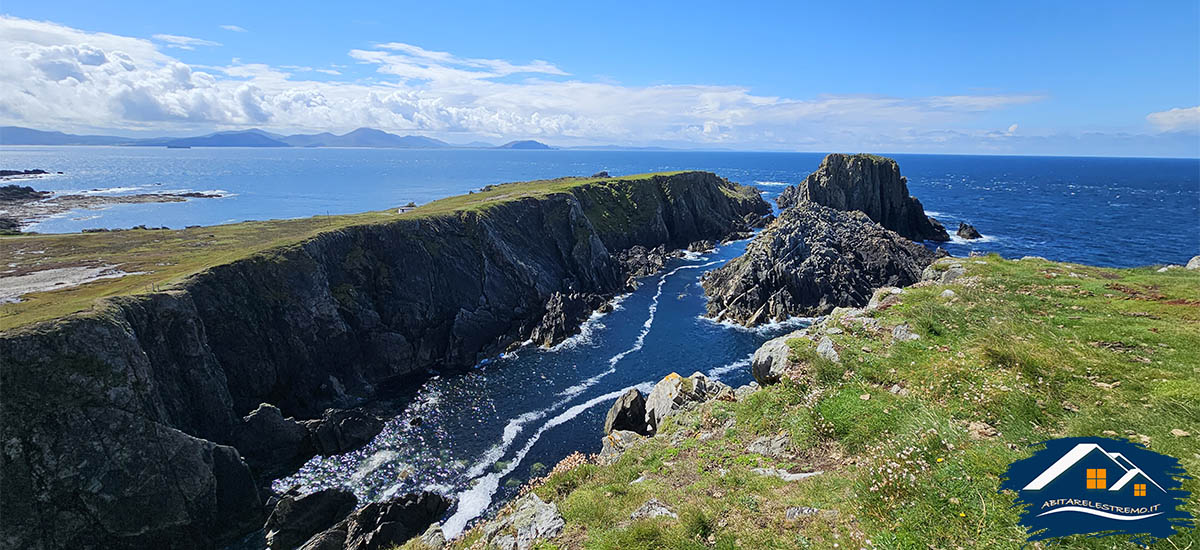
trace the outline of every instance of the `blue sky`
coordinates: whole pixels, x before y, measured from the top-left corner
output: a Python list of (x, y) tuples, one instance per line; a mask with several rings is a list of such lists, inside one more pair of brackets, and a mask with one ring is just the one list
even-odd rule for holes
[(228, 2), (164, 3), (4, 1), (0, 65), (14, 77), (0, 82), (0, 123), (61, 130), (180, 134), (254, 126), (285, 132), (346, 131), (361, 125), (458, 141), (532, 138), (560, 145), (603, 144), (778, 150), (1200, 156), (1200, 2), (1159, 2), (1150, 9), (1131, 2), (974, 2), (761, 4), (751, 8), (722, 3), (479, 3), (474, 5)]

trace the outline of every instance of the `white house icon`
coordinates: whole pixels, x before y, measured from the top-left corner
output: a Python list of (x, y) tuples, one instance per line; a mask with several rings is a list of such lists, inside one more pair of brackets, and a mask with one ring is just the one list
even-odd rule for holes
[(1095, 443), (1079, 443), (1042, 473), (1025, 486), (1022, 490), (1040, 490), (1094, 451), (1098, 451), (1116, 465), (1123, 474), (1117, 482), (1106, 489), (1110, 491), (1119, 491), (1136, 478), (1140, 476), (1165, 493), (1165, 489), (1129, 460), (1120, 453), (1109, 453)]

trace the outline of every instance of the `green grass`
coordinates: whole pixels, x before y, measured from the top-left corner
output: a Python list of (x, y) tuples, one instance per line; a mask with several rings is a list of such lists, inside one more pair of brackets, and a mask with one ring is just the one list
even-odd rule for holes
[[(805, 340), (792, 340), (793, 359), (807, 365), (803, 373), (734, 403), (717, 401), (667, 420), (660, 435), (631, 450), (612, 466), (587, 465), (556, 474), (534, 489), (543, 499), (556, 501), (568, 524), (562, 536), (550, 542), (562, 548), (833, 548), (1022, 548), (1025, 538), (1012, 505), (1014, 495), (997, 492), (1001, 476), (1011, 462), (1029, 456), (1031, 444), (1053, 437), (1106, 435), (1148, 441), (1151, 449), (1177, 457), (1194, 477), (1200, 468), (1200, 272), (1180, 270), (1105, 269), (1035, 260), (1009, 261), (995, 257), (962, 259), (969, 272), (965, 283), (908, 288), (897, 305), (872, 313), (886, 327), (907, 322), (922, 338), (908, 342), (892, 342), (889, 332), (872, 332), (853, 322), (832, 321), (845, 331), (831, 336), (841, 356), (840, 364), (821, 360)], [(745, 449), (756, 437), (784, 432), (790, 436), (796, 457), (782, 460), (751, 454)], [(668, 504), (681, 518), (631, 521), (628, 515), (652, 497)], [(758, 466), (826, 472), (792, 484), (751, 473)], [(1113, 538), (1073, 537), (1062, 542), (1069, 548), (1136, 548)], [(1200, 547), (1200, 534), (1193, 528), (1150, 547), (1167, 549)], [(788, 522), (784, 513), (789, 506), (806, 506), (830, 511)], [(1183, 486), (1194, 494), (1186, 506), (1200, 518), (1200, 481), (1192, 478)], [(984, 422), (1000, 433), (971, 436), (970, 422)], [(1173, 428), (1190, 432), (1188, 438), (1172, 435)], [(951, 299), (939, 296), (948, 287), (956, 293)]]
[[(53, 268), (87, 265), (115, 265), (125, 272), (141, 274), (96, 281), (68, 289), (28, 294), (17, 304), (0, 304), (0, 331), (7, 330), (80, 312), (97, 311), (96, 304), (106, 298), (132, 295), (174, 288), (189, 277), (212, 267), (302, 243), (322, 233), (357, 226), (387, 223), (403, 219), (459, 215), (465, 212), (480, 212), (506, 202), (569, 192), (608, 193), (635, 188), (621, 183), (681, 173), (679, 171), (606, 178), (566, 178), (494, 185), (483, 191), (434, 201), (402, 214), (393, 209), (349, 215), (319, 216), (302, 219), (260, 221), (176, 230), (130, 230), (114, 232), (38, 235), (0, 236), (0, 265), (4, 270), (15, 269), (17, 274)], [(724, 192), (743, 192), (743, 187)]]

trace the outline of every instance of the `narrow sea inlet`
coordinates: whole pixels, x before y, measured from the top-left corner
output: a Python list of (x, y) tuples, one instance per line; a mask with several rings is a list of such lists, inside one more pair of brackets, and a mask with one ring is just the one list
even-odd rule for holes
[(616, 396), (633, 386), (646, 393), (655, 382), (673, 371), (685, 376), (697, 371), (734, 386), (750, 382), (749, 357), (765, 340), (804, 325), (804, 320), (749, 329), (704, 320), (705, 297), (698, 283), (700, 275), (742, 254), (748, 241), (734, 241), (706, 253), (691, 253), (670, 263), (662, 272), (640, 279), (639, 289), (615, 299), (613, 312), (593, 315), (579, 334), (550, 349), (527, 346), (463, 373), (441, 373), (396, 398), (410, 400), (371, 443), (356, 451), (338, 456), (313, 458), (294, 475), (273, 482), (280, 492), (297, 485), (305, 492), (334, 487), (348, 488), (364, 501), (380, 500), (414, 491), (430, 490), (456, 497), (457, 503), (443, 526), (449, 537), (510, 499), (525, 481), (542, 475), (571, 452), (598, 453), (605, 414)]

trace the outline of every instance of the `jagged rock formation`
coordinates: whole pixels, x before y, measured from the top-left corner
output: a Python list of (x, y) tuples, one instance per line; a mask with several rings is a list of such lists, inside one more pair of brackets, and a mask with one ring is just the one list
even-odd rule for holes
[[(678, 248), (703, 239), (719, 240), (744, 229), (743, 216), (770, 210), (756, 193), (708, 173), (688, 172), (668, 176), (590, 183), (547, 195), (493, 203), (486, 207), (327, 231), (307, 241), (219, 265), (191, 276), (175, 289), (107, 300), (89, 311), (0, 333), (0, 454), (0, 509), (6, 546), (26, 548), (105, 547), (215, 548), (262, 525), (265, 510), (255, 474), (285, 467), (316, 449), (343, 449), (364, 432), (338, 419), (311, 425), (328, 410), (349, 408), (373, 397), (378, 386), (430, 368), (465, 368), (538, 334), (549, 340), (566, 336), (571, 318), (548, 311), (553, 296), (611, 296), (624, 290), (627, 276), (615, 255), (633, 246)], [(260, 429), (279, 439), (284, 450), (259, 449), (237, 434)]]
[(410, 539), (421, 535), (448, 510), (452, 503), (449, 499), (431, 492), (424, 492), (405, 495), (382, 502), (370, 503), (352, 512), (337, 524), (314, 535), (299, 547), (303, 550), (387, 550), (403, 544)]
[(926, 215), (920, 201), (909, 195), (906, 178), (902, 176), (895, 159), (863, 154), (849, 155), (835, 153), (826, 156), (817, 170), (796, 187), (785, 190), (776, 201), (780, 207), (785, 209), (804, 202), (812, 202), (839, 210), (864, 212), (871, 219), (911, 240), (948, 241), (949, 237), (942, 225)]
[(264, 527), (267, 544), (271, 550), (290, 550), (303, 544), (319, 532), (328, 528), (346, 518), (356, 507), (357, 499), (352, 492), (339, 489), (325, 489), (305, 495), (285, 495), (275, 506)]
[(794, 316), (811, 316), (824, 314), (839, 307), (865, 306), (875, 288), (883, 286), (903, 286), (920, 281), (922, 270), (935, 259), (934, 253), (873, 222), (860, 212), (845, 212), (810, 203), (802, 203), (787, 210), (749, 245), (744, 255), (705, 275), (701, 282), (709, 299), (707, 314), (718, 319), (725, 319), (751, 326)]
[(982, 236), (974, 226), (961, 221), (956, 232), (956, 235), (962, 238), (970, 240), (983, 238)]

